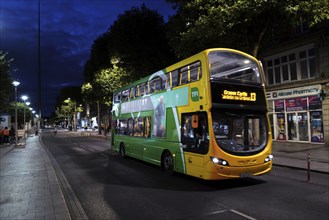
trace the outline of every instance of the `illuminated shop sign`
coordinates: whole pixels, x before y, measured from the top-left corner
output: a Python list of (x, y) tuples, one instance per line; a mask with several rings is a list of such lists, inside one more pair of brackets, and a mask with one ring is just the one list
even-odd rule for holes
[(288, 89), (284, 90), (280, 90), (266, 93), (267, 98), (272, 99), (284, 98), (293, 97), (305, 96), (316, 95), (320, 92), (321, 88), (321, 85), (313, 85), (315, 86), (310, 86), (295, 88)]
[(256, 94), (255, 92), (237, 91), (227, 90), (223, 90), (222, 95), (221, 93), (222, 99), (227, 100), (231, 100), (248, 101), (256, 101)]

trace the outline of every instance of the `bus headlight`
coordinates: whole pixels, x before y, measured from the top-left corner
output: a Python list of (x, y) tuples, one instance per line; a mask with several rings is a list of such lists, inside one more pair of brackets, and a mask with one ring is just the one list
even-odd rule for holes
[(264, 161), (265, 163), (271, 161), (273, 159), (273, 155), (270, 155), (266, 157)]
[(212, 155), (210, 158), (213, 163), (219, 165), (228, 166), (229, 165), (227, 161), (216, 157), (212, 157)]

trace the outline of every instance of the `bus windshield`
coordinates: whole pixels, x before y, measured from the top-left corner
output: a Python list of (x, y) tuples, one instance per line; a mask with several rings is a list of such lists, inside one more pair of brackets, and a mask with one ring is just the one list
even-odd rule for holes
[(258, 152), (264, 149), (266, 145), (267, 135), (266, 122), (266, 118), (264, 114), (258, 114), (254, 112), (244, 112), (225, 109), (226, 110), (217, 110), (212, 113), (213, 121), (213, 125), (214, 135), (218, 144), (220, 148), (229, 153), (236, 155), (250, 155)]
[(225, 80), (225, 79), (245, 82), (250, 83), (250, 82), (260, 84), (261, 82), (260, 74), (259, 69), (257, 63), (253, 60), (247, 57), (240, 54), (235, 53), (226, 51), (214, 51), (210, 52), (208, 56), (210, 69), (210, 75), (211, 79), (216, 79)]

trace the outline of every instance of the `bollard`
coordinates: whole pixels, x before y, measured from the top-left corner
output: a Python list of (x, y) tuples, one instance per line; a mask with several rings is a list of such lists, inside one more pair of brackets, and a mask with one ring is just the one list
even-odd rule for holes
[(310, 153), (308, 153), (307, 166), (307, 182), (310, 182), (310, 160), (311, 162), (310, 157)]

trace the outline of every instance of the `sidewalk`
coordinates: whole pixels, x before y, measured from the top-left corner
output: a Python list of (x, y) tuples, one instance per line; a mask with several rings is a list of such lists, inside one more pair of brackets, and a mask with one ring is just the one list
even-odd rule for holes
[[(0, 219), (10, 220), (23, 219), (56, 219), (60, 220), (83, 219), (88, 219), (79, 202), (57, 163), (49, 152), (43, 147), (39, 137), (32, 135), (26, 139), (26, 143), (23, 142), (18, 148), (13, 145), (0, 145)], [(273, 142), (273, 152), (274, 158), (272, 163), (276, 166), (282, 166), (300, 169), (307, 169), (308, 154), (310, 154), (310, 170), (313, 172), (320, 172), (329, 174), (329, 148), (324, 145), (316, 145), (296, 143)], [(89, 136), (102, 137), (95, 132)], [(71, 133), (67, 135), (82, 135), (79, 133)]]
[(273, 156), (274, 154), (273, 163), (275, 165), (282, 166), (301, 169), (308, 169), (308, 156), (310, 156), (310, 170), (318, 172), (329, 173), (329, 146), (325, 146), (324, 144), (311, 144), (303, 143), (283, 142), (275, 141), (272, 146)]
[(65, 177), (61, 177), (60, 171), (55, 172), (56, 166), (51, 155), (44, 149), (38, 136), (32, 135), (25, 140), (21, 139), (17, 148), (15, 145), (0, 145), (0, 219), (10, 220), (23, 219), (51, 219), (55, 220), (88, 219), (79, 206), (79, 203), (72, 193)]

